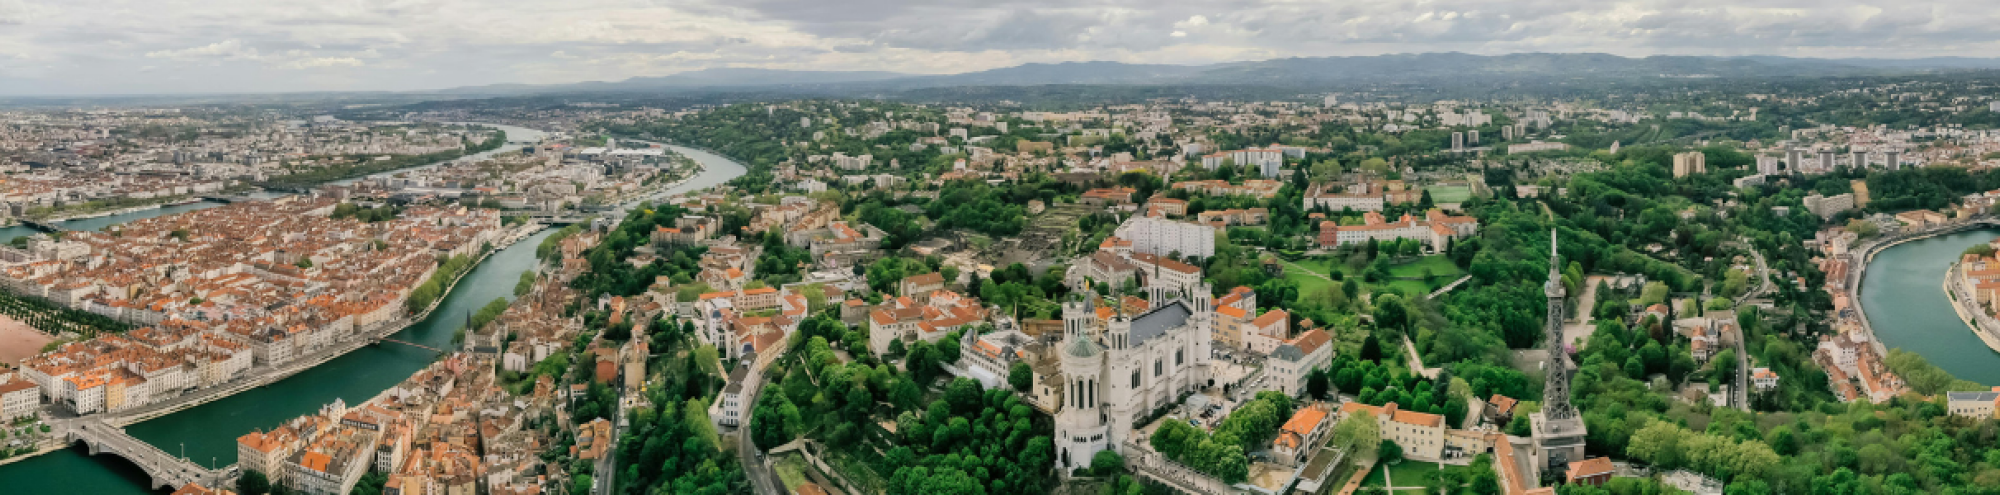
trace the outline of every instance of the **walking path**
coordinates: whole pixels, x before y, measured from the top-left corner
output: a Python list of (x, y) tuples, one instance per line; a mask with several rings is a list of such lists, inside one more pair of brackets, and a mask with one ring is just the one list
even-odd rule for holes
[(1374, 461), (1370, 461), (1364, 465), (1359, 466), (1359, 468), (1349, 479), (1337, 493), (1337, 495), (1350, 495), (1358, 489), (1372, 470), (1374, 465)]
[(1471, 279), (1473, 277), (1468, 274), (1443, 287), (1439, 288), (1428, 295), (1425, 299), (1434, 299), (1455, 289)]
[(1600, 284), (1606, 281), (1610, 277), (1599, 275), (1586, 276), (1585, 282), (1579, 287), (1580, 297), (1576, 312), (1576, 323), (1565, 323), (1563, 338), (1564, 343), (1575, 343), (1581, 349), (1583, 343), (1594, 331), (1592, 312), (1597, 305), (1595, 288)]
[(1402, 340), (1410, 358), (1409, 365), (1414, 372), (1428, 379), (1436, 379), (1440, 372), (1440, 368), (1426, 368), (1418, 352), (1411, 341), (1406, 338)]

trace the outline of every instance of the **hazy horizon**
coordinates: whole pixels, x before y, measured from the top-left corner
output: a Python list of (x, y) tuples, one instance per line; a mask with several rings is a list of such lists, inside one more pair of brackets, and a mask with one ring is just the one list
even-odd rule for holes
[(2000, 31), (1988, 28), (2000, 15), (2000, 5), (1969, 2), (1892, 3), (1883, 1), (1810, 2), (1789, 0), (1592, 2), (1549, 0), (1496, 4), (1472, 0), (1300, 3), (1275, 0), (1000, 2), (863, 0), (842, 2), (780, 0), (714, 1), (585, 0), (577, 1), (360, 0), (347, 2), (262, 1), (0, 0), (0, 96), (83, 96), (432, 90), (498, 84), (557, 84), (661, 76), (718, 68), (954, 74), (1029, 64), (1092, 61), (1185, 65), (1307, 57), (1449, 52), (1489, 55), (1520, 53), (1604, 53), (1628, 57), (1666, 55), (1905, 59), (1990, 56), (2000, 44)]

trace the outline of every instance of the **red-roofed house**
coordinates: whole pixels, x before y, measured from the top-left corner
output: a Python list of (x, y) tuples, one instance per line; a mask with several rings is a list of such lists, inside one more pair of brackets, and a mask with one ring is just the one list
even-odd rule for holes
[(1327, 419), (1332, 411), (1331, 405), (1324, 402), (1317, 402), (1307, 407), (1299, 409), (1282, 427), (1274, 441), (1272, 450), (1274, 461), (1285, 466), (1294, 466), (1305, 461), (1319, 444), (1325, 432), (1329, 431)]
[(1570, 463), (1566, 475), (1568, 484), (1586, 484), (1594, 486), (1601, 486), (1611, 478), (1615, 470), (1610, 460), (1605, 457), (1598, 457)]

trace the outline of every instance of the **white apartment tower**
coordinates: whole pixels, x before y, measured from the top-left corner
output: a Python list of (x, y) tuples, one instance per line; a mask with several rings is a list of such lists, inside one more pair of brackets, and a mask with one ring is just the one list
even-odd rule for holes
[(1691, 151), (1676, 154), (1672, 156), (1672, 167), (1673, 176), (1677, 178), (1692, 175), (1705, 173), (1705, 155), (1698, 151)]

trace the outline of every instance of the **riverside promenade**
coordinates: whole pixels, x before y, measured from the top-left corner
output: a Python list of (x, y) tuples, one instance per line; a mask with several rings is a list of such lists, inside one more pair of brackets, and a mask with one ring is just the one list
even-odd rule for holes
[[(1859, 293), (1870, 263), (1876, 255), (1888, 248), (1905, 243), (1965, 231), (2000, 227), (2000, 218), (1983, 214), (1966, 219), (1952, 221), (1917, 229), (1905, 229), (1867, 242), (1849, 251), (1855, 264), (1849, 271), (1846, 286), (1854, 295), (1853, 306), (1857, 314), (1859, 323), (1878, 355), (1887, 356), (1888, 350), (1876, 333), (1867, 315), (1867, 310)], [(1959, 318), (1967, 323), (1968, 327), (1991, 347), (2000, 342), (2000, 336), (1990, 336), (1980, 331), (1962, 311)], [(1956, 300), (1953, 300), (1954, 309), (1958, 308)], [(2000, 347), (1995, 347), (1995, 351), (2000, 351)]]

